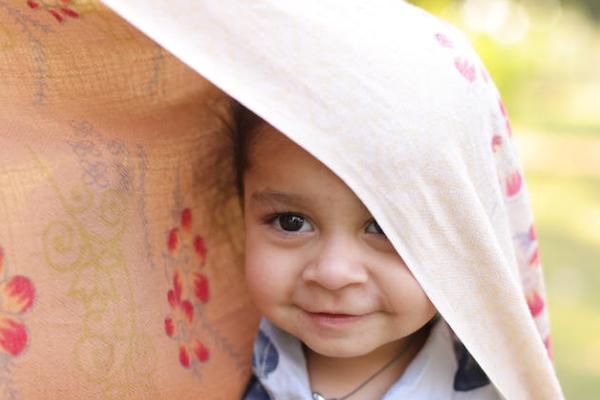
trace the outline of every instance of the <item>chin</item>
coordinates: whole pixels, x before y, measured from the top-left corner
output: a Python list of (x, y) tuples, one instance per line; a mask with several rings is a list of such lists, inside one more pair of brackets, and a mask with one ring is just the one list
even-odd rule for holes
[(347, 343), (347, 341), (342, 339), (326, 340), (312, 340), (308, 338), (300, 340), (313, 351), (323, 356), (335, 358), (345, 358), (358, 357), (369, 353), (376, 348), (371, 348), (365, 345), (365, 343), (361, 343), (360, 347), (356, 341), (351, 341), (351, 343)]

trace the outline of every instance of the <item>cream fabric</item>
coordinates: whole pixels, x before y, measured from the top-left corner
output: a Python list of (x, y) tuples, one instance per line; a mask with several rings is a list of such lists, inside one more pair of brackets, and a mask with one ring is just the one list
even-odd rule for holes
[(357, 1), (311, 0), (301, 1), (170, 0), (106, 0), (111, 7), (198, 72), (257, 113), (319, 159), (348, 184), (370, 210), (442, 315), (506, 399), (558, 399), (563, 396), (544, 345), (549, 333), (543, 283), (531, 213), (522, 174), (510, 136), (510, 126), (497, 91), (475, 53), (461, 34), (438, 19), (399, 0)]

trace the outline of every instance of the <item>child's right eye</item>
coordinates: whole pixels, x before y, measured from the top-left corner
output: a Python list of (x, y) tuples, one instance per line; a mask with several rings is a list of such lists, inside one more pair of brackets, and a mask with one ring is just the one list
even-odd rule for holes
[(301, 215), (297, 214), (289, 213), (279, 214), (275, 215), (270, 218), (270, 223), (278, 230), (286, 232), (292, 232), (296, 233), (301, 232), (309, 232), (314, 230), (314, 229), (308, 219)]

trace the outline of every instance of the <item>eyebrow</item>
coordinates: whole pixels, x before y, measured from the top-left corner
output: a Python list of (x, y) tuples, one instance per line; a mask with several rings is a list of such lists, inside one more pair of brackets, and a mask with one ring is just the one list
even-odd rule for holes
[(267, 204), (278, 203), (290, 206), (300, 206), (305, 205), (309, 203), (305, 197), (300, 195), (277, 191), (267, 190), (262, 191), (257, 191), (252, 194), (251, 199), (257, 202)]

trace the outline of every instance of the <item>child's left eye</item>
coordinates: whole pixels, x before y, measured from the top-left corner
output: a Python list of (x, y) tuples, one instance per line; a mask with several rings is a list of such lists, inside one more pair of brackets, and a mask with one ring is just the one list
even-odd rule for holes
[(366, 228), (367, 233), (381, 234), (385, 235), (378, 223), (373, 219), (371, 223), (367, 226), (367, 230)]

